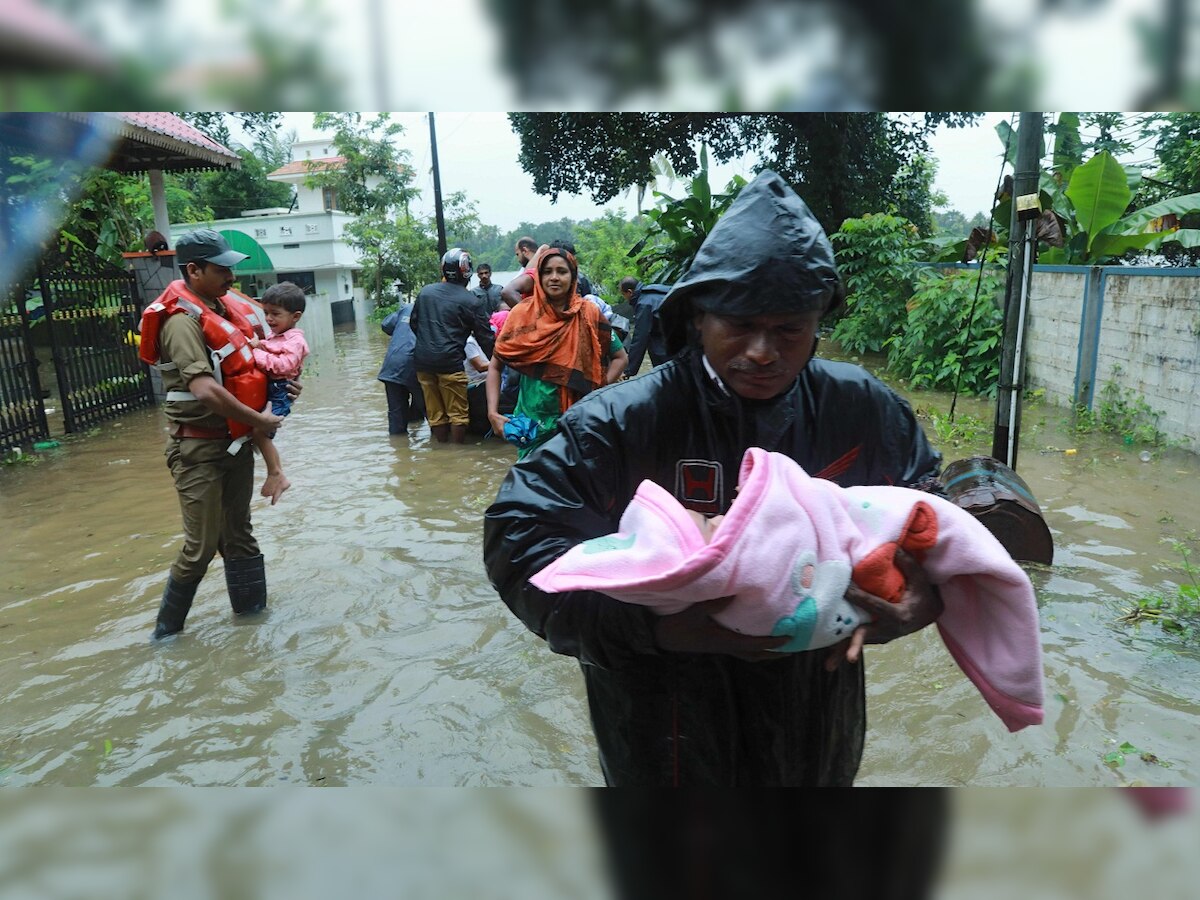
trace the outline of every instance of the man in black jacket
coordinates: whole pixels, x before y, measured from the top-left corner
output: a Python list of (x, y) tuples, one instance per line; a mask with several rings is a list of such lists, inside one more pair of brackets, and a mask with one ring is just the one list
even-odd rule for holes
[(425, 401), (426, 415), (434, 438), (442, 444), (451, 439), (456, 443), (464, 443), (469, 422), (468, 382), (464, 367), (466, 339), (473, 334), (486, 355), (491, 356), (494, 338), (482, 301), (466, 289), (472, 270), (470, 255), (459, 247), (448, 251), (442, 258), (443, 281), (425, 286), (418, 294), (408, 322), (415, 336), (414, 358), (417, 375)]
[(626, 373), (628, 377), (636, 376), (642, 364), (644, 356), (649, 352), (652, 366), (660, 365), (669, 358), (658, 312), (672, 286), (664, 284), (643, 284), (633, 276), (628, 276), (619, 283), (619, 289), (626, 302), (633, 306), (632, 338), (627, 349), (629, 358)]
[(842, 644), (821, 652), (775, 653), (786, 638), (754, 637), (729, 632), (709, 618), (732, 598), (709, 600), (670, 617), (590, 591), (548, 595), (529, 585), (528, 578), (577, 543), (616, 531), (621, 515), (643, 478), (653, 480), (694, 511), (723, 515), (732, 503), (742, 455), (751, 445), (788, 454), (811, 473), (845, 485), (932, 486), (941, 464), (906, 402), (859, 366), (814, 359), (819, 318), (840, 302), (842, 293), (829, 241), (802, 200), (774, 173), (767, 170), (746, 187), (708, 237), (687, 273), (662, 305), (669, 352), (685, 351), (641, 378), (597, 390), (566, 412), (553, 438), (510, 470), (484, 520), (484, 558), (491, 581), (509, 608), (555, 652), (579, 658), (605, 780), (609, 785), (850, 785), (859, 767), (865, 732), (865, 682), (859, 659), (863, 644), (887, 641), (929, 625), (941, 611), (940, 597), (910, 557), (897, 557), (909, 580), (901, 601), (893, 606), (852, 586), (846, 596), (876, 617)]

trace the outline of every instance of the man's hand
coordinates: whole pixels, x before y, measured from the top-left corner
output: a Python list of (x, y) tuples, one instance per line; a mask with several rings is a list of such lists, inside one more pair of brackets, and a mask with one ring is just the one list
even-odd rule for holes
[(851, 583), (845, 594), (847, 600), (872, 615), (873, 619), (869, 624), (859, 626), (849, 638), (829, 648), (825, 662), (826, 669), (831, 672), (844, 661), (852, 664), (858, 662), (863, 644), (871, 643), (886, 643), (898, 637), (918, 631), (936, 620), (943, 610), (943, 603), (937, 588), (930, 583), (919, 563), (903, 549), (897, 549), (894, 560), (905, 577), (906, 587), (900, 601), (893, 603), (871, 594)]
[(286, 391), (293, 402), (298, 399), (303, 389), (302, 385), (298, 379), (292, 379), (287, 382), (286, 387)]
[(261, 422), (256, 427), (265, 432), (269, 433), (281, 426), (286, 421), (284, 417), (275, 414), (268, 408), (260, 413)]
[(714, 621), (711, 617), (726, 608), (735, 598), (730, 596), (697, 603), (678, 613), (660, 618), (654, 625), (654, 641), (661, 650), (673, 652), (702, 653), (724, 653), (749, 661), (757, 661), (780, 658), (781, 654), (773, 651), (790, 641), (789, 636), (759, 637), (744, 635), (728, 629)]

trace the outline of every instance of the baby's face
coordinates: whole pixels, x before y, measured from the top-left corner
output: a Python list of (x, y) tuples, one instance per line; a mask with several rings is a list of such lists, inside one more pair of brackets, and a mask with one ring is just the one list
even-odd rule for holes
[(719, 525), (724, 518), (720, 515), (712, 517), (707, 517), (700, 513), (693, 510), (687, 510), (688, 514), (696, 524), (706, 544), (711, 542)]

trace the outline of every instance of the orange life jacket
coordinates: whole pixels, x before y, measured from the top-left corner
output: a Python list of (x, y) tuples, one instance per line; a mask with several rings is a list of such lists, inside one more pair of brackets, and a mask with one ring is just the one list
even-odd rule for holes
[[(172, 367), (174, 363), (160, 364), (159, 335), (169, 316), (182, 313), (190, 316), (198, 322), (213, 362), (214, 375), (219, 383), (239, 401), (257, 411), (264, 408), (267, 398), (267, 376), (255, 365), (249, 342), (251, 336), (266, 337), (266, 322), (260, 308), (242, 294), (231, 292), (221, 298), (228, 317), (220, 316), (194, 294), (182, 278), (172, 282), (156, 300), (145, 308), (141, 318), (139, 356), (146, 363), (163, 368)], [(234, 453), (242, 445), (238, 439), (248, 435), (254, 428), (233, 419), (227, 419), (230, 436), (235, 439)], [(196, 399), (188, 391), (173, 391), (167, 394), (167, 400)]]

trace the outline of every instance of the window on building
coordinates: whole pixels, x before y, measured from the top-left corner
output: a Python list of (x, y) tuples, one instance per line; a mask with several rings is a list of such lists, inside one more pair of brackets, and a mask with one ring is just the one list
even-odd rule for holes
[(279, 232), (281, 236), (292, 236), (292, 230), (291, 226), (280, 226)]
[(337, 204), (337, 192), (335, 188), (330, 187), (326, 187), (322, 190), (324, 210), (329, 211), (336, 210), (339, 208)]
[(319, 224), (313, 223), (306, 223), (306, 234), (314, 235), (319, 233)]
[(355, 269), (351, 271), (351, 279), (354, 287), (362, 287), (362, 283), (361, 270)]
[(255, 228), (255, 238), (267, 238), (267, 228)]

